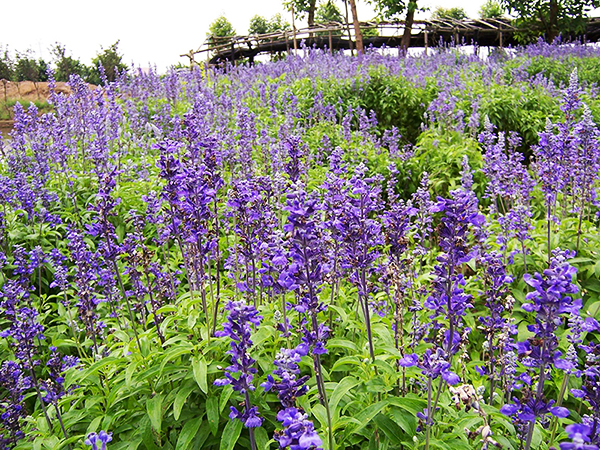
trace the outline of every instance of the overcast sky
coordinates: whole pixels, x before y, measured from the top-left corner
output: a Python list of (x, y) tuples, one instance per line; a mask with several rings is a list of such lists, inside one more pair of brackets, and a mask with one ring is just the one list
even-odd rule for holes
[[(291, 14), (284, 9), (281, 0), (171, 0), (162, 2), (133, 0), (104, 0), (91, 2), (86, 0), (63, 0), (59, 3), (46, 0), (29, 0), (24, 3), (13, 1), (3, 2), (0, 29), (0, 52), (8, 47), (10, 52), (31, 50), (38, 56), (48, 61), (52, 58), (49, 49), (57, 42), (65, 46), (68, 55), (78, 58), (85, 64), (90, 64), (92, 58), (101, 50), (120, 40), (119, 49), (126, 63), (142, 67), (156, 66), (161, 73), (169, 66), (189, 61), (179, 55), (198, 48), (205, 40), (209, 25), (222, 14), (229, 19), (238, 34), (246, 34), (251, 17), (257, 14), (268, 18), (279, 12), (291, 24)], [(438, 6), (448, 7), (461, 6), (470, 17), (476, 17), (483, 0), (423, 0), (418, 4), (433, 9)], [(374, 9), (364, 0), (356, 0), (360, 20), (368, 20), (374, 17)], [(338, 7), (343, 11), (343, 1), (337, 0)], [(297, 28), (305, 24), (297, 22)]]

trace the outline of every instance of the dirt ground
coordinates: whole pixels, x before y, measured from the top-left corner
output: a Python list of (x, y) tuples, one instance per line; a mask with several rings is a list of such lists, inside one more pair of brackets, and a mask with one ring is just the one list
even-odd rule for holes
[[(30, 81), (14, 82), (4, 80), (0, 80), (0, 98), (5, 101), (9, 100), (44, 101), (50, 97), (49, 82), (41, 82), (35, 83)], [(70, 94), (71, 90), (67, 83), (63, 82), (56, 82), (56, 91), (61, 93)]]
[[(13, 100), (36, 101), (47, 101), (50, 95), (49, 82), (39, 82), (35, 83), (30, 81), (13, 82), (2, 79), (0, 82), (0, 102), (4, 103)], [(13, 120), (0, 120), (0, 133), (6, 138), (13, 125)], [(64, 82), (56, 82), (56, 91), (60, 93), (70, 94), (71, 90), (68, 84)]]

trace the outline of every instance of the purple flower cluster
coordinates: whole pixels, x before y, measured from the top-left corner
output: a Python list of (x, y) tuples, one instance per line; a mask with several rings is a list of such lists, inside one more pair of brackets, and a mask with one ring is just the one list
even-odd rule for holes
[(277, 418), (282, 424), (285, 429), (276, 432), (274, 438), (279, 444), (281, 449), (289, 448), (299, 450), (320, 449), (322, 444), (321, 439), (315, 431), (313, 423), (296, 406), (296, 399), (308, 392), (308, 386), (304, 385), (310, 376), (299, 377), (300, 371), (298, 364), (303, 356), (307, 356), (309, 348), (307, 344), (303, 343), (292, 349), (281, 349), (274, 361), (276, 368), (272, 373), (280, 380), (276, 380), (272, 375), (267, 375), (267, 382), (262, 384), (266, 391), (275, 390), (284, 409), (277, 414)]
[[(529, 449), (536, 419), (541, 418), (543, 421), (549, 412), (557, 417), (567, 417), (570, 410), (559, 406), (554, 406), (555, 400), (546, 400), (544, 393), (544, 385), (551, 367), (563, 370), (573, 369), (573, 361), (569, 358), (562, 358), (562, 352), (558, 350), (559, 343), (556, 333), (563, 320), (564, 315), (578, 315), (581, 307), (581, 299), (574, 299), (572, 295), (578, 293), (578, 287), (572, 282), (577, 270), (567, 261), (574, 256), (573, 252), (554, 250), (549, 269), (544, 270), (543, 275), (537, 273), (533, 276), (525, 274), (524, 281), (534, 289), (525, 297), (532, 302), (522, 306), (526, 312), (534, 313), (535, 322), (526, 328), (534, 335), (527, 340), (516, 345), (519, 358), (526, 370), (519, 377), (513, 388), (520, 390), (521, 394), (520, 400), (513, 397), (513, 403), (507, 403), (501, 408), (501, 412), (510, 416), (515, 424), (520, 430), (520, 437), (525, 440), (525, 448)], [(533, 381), (537, 377), (537, 387), (533, 387)]]
[(106, 450), (108, 442), (112, 441), (112, 433), (108, 433), (102, 430), (98, 433), (93, 432), (88, 434), (86, 440), (84, 441), (85, 445), (91, 446), (91, 450)]
[(227, 353), (231, 355), (231, 365), (226, 369), (225, 378), (215, 380), (214, 385), (221, 386), (230, 384), (234, 390), (244, 395), (245, 401), (244, 411), (240, 411), (231, 405), (230, 419), (239, 419), (248, 429), (261, 426), (263, 419), (259, 416), (257, 407), (250, 404), (249, 392), (254, 390), (253, 381), (254, 374), (258, 371), (252, 366), (255, 361), (250, 355), (249, 351), (252, 345), (251, 337), (252, 325), (259, 326), (261, 317), (253, 306), (247, 304), (243, 301), (230, 301), (226, 306), (228, 313), (227, 321), (223, 325), (223, 330), (215, 333), (216, 337), (227, 337), (231, 338), (230, 349)]

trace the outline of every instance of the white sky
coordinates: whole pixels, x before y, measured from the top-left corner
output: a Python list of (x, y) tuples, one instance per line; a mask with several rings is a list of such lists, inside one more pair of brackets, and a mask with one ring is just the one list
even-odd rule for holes
[[(46, 0), (28, 0), (24, 3), (12, 1), (3, 2), (0, 29), (0, 52), (8, 46), (9, 52), (32, 50), (36, 56), (51, 61), (50, 49), (56, 41), (65, 46), (69, 55), (79, 59), (85, 64), (90, 64), (93, 57), (103, 48), (107, 48), (120, 39), (119, 49), (125, 63), (143, 67), (156, 66), (160, 72), (179, 62), (186, 64), (189, 60), (178, 56), (197, 48), (204, 42), (210, 23), (222, 14), (229, 19), (238, 34), (246, 34), (250, 19), (256, 14), (269, 18), (279, 12), (291, 24), (291, 14), (284, 9), (282, 0), (195, 0), (172, 0), (158, 3), (154, 0), (104, 0), (92, 2), (85, 0), (63, 0), (59, 3)], [(478, 10), (485, 0), (420, 0), (419, 5), (433, 9), (438, 6), (449, 7), (459, 6), (465, 9), (469, 17), (477, 17)], [(359, 20), (368, 20), (374, 17), (373, 8), (364, 0), (357, 0)], [(343, 13), (343, 1), (337, 0), (336, 3)], [(298, 28), (306, 23), (296, 23)]]

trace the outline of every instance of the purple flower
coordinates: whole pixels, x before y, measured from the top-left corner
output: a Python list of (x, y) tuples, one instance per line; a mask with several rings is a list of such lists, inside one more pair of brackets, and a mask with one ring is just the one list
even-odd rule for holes
[(291, 450), (321, 450), (322, 440), (315, 431), (313, 423), (307, 419), (307, 415), (302, 413), (296, 408), (291, 407), (281, 411), (277, 414), (277, 418), (285, 428), (281, 431), (276, 433), (274, 438), (279, 444), (281, 449), (289, 448)]
[(598, 446), (590, 443), (590, 435), (592, 431), (589, 426), (582, 424), (571, 424), (564, 428), (572, 442), (566, 442), (560, 443), (560, 450), (598, 450)]
[[(86, 445), (91, 446), (91, 450), (106, 450), (108, 442), (112, 441), (112, 433), (108, 433), (105, 431), (101, 431), (98, 433), (94, 433), (96, 432), (89, 433), (84, 443)], [(100, 447), (97, 445), (100, 444)]]
[(241, 412), (232, 406), (230, 417), (232, 419), (237, 418), (249, 428), (259, 426), (263, 421), (258, 415), (257, 409), (250, 404), (249, 392), (255, 389), (252, 383), (254, 374), (258, 371), (252, 366), (255, 361), (250, 355), (249, 351), (252, 345), (251, 336), (251, 325), (259, 326), (261, 317), (253, 306), (247, 304), (243, 301), (231, 301), (225, 306), (229, 313), (227, 319), (223, 326), (223, 330), (215, 333), (216, 337), (227, 337), (231, 338), (230, 349), (227, 353), (231, 355), (231, 365), (226, 368), (225, 379), (218, 379), (213, 383), (218, 386), (230, 384), (234, 390), (244, 395), (245, 401), (245, 409)]

